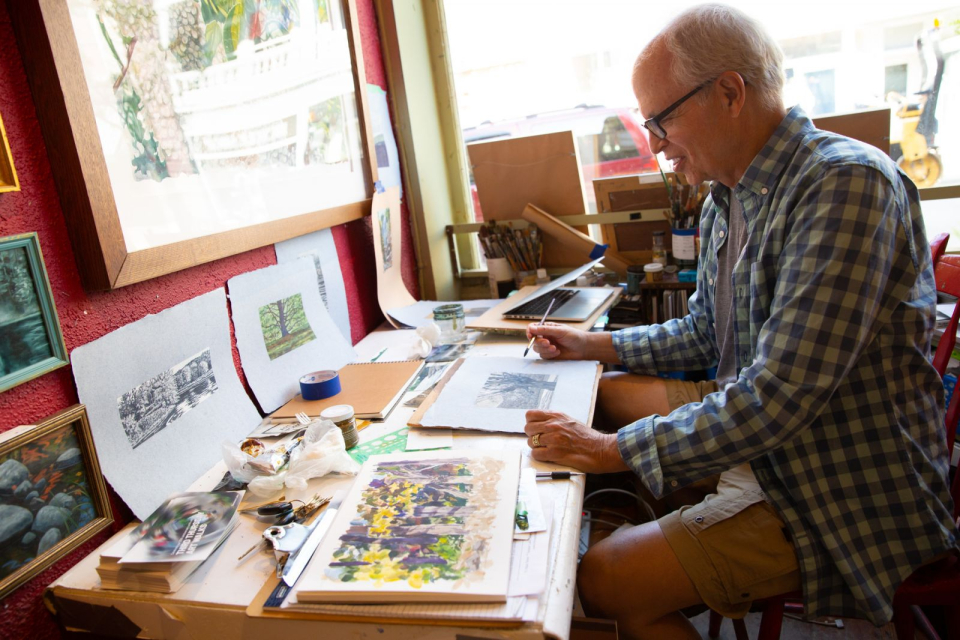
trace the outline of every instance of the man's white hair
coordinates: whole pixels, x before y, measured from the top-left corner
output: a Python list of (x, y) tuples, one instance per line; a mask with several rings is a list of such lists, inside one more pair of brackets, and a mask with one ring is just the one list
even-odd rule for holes
[(783, 108), (783, 54), (778, 45), (761, 24), (738, 9), (720, 4), (704, 4), (687, 9), (670, 22), (644, 49), (636, 60), (633, 71), (633, 85), (636, 91), (639, 68), (652, 54), (660, 44), (672, 55), (671, 74), (680, 86), (692, 88), (717, 77), (725, 71), (736, 71), (752, 87), (764, 108), (779, 110)]

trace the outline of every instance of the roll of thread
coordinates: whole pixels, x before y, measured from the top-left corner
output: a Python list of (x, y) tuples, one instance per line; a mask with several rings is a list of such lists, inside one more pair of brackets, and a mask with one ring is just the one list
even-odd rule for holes
[(321, 419), (330, 420), (340, 429), (343, 435), (346, 449), (351, 449), (357, 445), (359, 441), (359, 435), (356, 425), (354, 408), (350, 405), (337, 405), (324, 409), (320, 414)]
[(299, 382), (302, 396), (304, 400), (319, 400), (328, 398), (337, 395), (341, 390), (341, 385), (338, 373), (332, 370), (323, 370), (310, 373), (300, 377)]

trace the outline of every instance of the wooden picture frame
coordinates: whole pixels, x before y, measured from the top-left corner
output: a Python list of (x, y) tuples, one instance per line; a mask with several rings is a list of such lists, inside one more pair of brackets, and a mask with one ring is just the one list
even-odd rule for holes
[(0, 116), (0, 193), (19, 191), (20, 187), (18, 178), (4, 125)]
[(660, 172), (594, 179), (593, 186), (595, 191), (598, 213), (629, 212), (631, 221), (627, 222), (601, 225), (601, 235), (603, 243), (608, 244), (610, 248), (634, 264), (646, 264), (652, 260), (652, 235), (654, 231), (663, 231), (669, 247), (671, 227), (664, 215), (671, 205)]
[(36, 232), (0, 238), (0, 315), (3, 319), (0, 323), (0, 392), (6, 390), (65, 365), (69, 362), (51, 289)]
[(5, 538), (0, 545), (0, 598), (5, 596), (109, 526), (113, 519), (106, 488), (94, 447), (85, 407), (78, 404), (57, 413), (35, 426), (18, 427), (0, 436), (0, 507)]
[(80, 0), (21, 0), (9, 7), (82, 281), (86, 289), (114, 289), (367, 216), (377, 174), (355, 0), (314, 0), (314, 13), (299, 14), (300, 1), (280, 0), (287, 31), (274, 33), (279, 22), (259, 13), (267, 3), (246, 3), (241, 0), (190, 0), (153, 6), (120, 2), (102, 11)]

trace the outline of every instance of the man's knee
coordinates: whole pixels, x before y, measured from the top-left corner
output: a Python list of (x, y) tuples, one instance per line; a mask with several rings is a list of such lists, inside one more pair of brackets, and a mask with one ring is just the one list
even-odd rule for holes
[(580, 561), (577, 572), (577, 582), (578, 590), (581, 600), (590, 615), (606, 615), (610, 613), (608, 605), (612, 600), (611, 595), (607, 591), (614, 586), (615, 581), (610, 578), (610, 568), (616, 566), (616, 561), (607, 550), (611, 548), (602, 541), (590, 548)]

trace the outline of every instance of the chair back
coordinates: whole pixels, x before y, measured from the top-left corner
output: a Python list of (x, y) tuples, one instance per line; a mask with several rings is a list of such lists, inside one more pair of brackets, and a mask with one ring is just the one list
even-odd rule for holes
[[(943, 255), (936, 263), (935, 273), (937, 291), (960, 298), (960, 255)], [(940, 338), (933, 362), (934, 366), (942, 378), (945, 372), (956, 343), (957, 330), (960, 323), (960, 304), (957, 304), (947, 327)], [(948, 447), (948, 455), (952, 456), (956, 428), (960, 416), (960, 382), (954, 390), (945, 417), (946, 438)], [(960, 473), (956, 473), (951, 490), (954, 501), (954, 517), (960, 516)]]
[(936, 267), (940, 259), (943, 255), (945, 251), (950, 237), (949, 233), (944, 232), (939, 234), (930, 241), (929, 245), (931, 250), (933, 267)]

